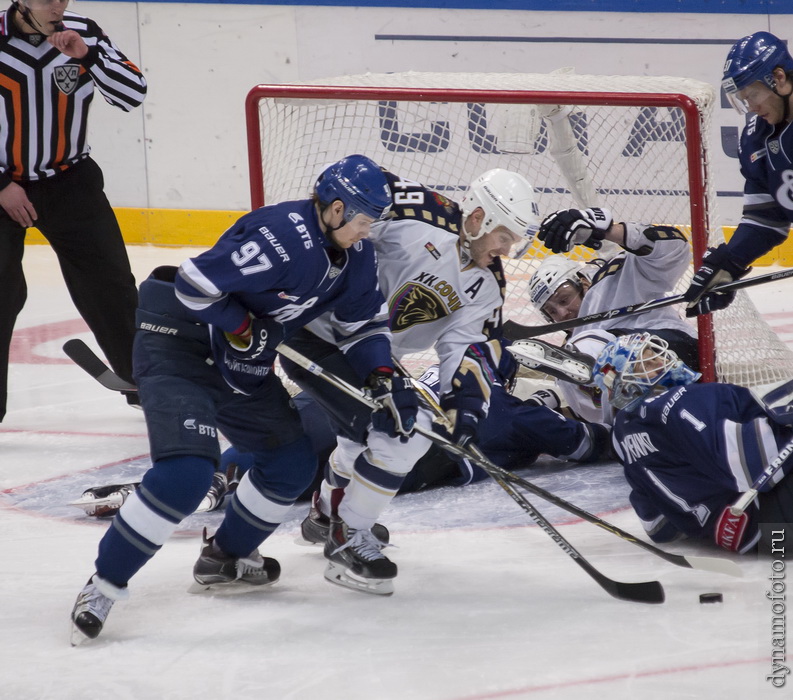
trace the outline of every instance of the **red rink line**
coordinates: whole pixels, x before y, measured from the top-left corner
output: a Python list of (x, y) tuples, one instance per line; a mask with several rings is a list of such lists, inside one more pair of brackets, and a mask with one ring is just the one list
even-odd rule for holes
[(765, 657), (755, 659), (746, 659), (691, 666), (687, 666), (632, 673), (617, 674), (600, 678), (595, 678), (519, 688), (500, 692), (467, 696), (458, 700), (488, 700), (525, 695), (566, 688), (599, 684), (610, 683), (617, 681), (700, 671), (711, 669), (727, 667), (733, 667), (737, 665), (758, 664), (768, 660)]
[(148, 438), (147, 433), (130, 434), (108, 433), (89, 432), (62, 430), (40, 430), (26, 429), (0, 428), (0, 434), (7, 433), (27, 433), (35, 435), (57, 435), (83, 437), (100, 437), (123, 438)]

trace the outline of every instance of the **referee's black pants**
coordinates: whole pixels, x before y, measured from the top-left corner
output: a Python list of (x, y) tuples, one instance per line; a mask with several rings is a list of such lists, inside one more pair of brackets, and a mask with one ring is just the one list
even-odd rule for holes
[[(104, 183), (102, 171), (92, 159), (86, 158), (62, 173), (44, 180), (18, 183), (24, 188), (38, 215), (35, 225), (47, 239), (57, 256), (67, 288), (78, 311), (91, 330), (113, 370), (123, 378), (131, 382), (131, 359), (137, 292), (126, 249), (116, 217), (103, 191)], [(0, 208), (0, 421), (6, 413), (9, 351), (15, 321), (27, 298), (27, 288), (22, 264), (26, 231)]]

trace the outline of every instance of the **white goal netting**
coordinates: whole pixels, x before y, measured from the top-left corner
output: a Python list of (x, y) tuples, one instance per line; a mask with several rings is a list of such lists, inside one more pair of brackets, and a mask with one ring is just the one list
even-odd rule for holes
[[(676, 225), (687, 233), (697, 254), (723, 240), (715, 206), (715, 191), (708, 177), (708, 142), (715, 91), (707, 84), (684, 78), (576, 75), (567, 69), (550, 74), (399, 73), (346, 76), (298, 86), (256, 86), (248, 96), (248, 135), (253, 206), (309, 196), (316, 175), (324, 165), (352, 153), (363, 153), (399, 176), (424, 183), (456, 200), (479, 174), (498, 166), (524, 174), (534, 186), (541, 217), (557, 209), (588, 206), (608, 206), (617, 220)], [(701, 353), (708, 376), (748, 386), (769, 383), (793, 376), (793, 355), (762, 319), (744, 292), (739, 292), (737, 302), (700, 322)], [(545, 253), (538, 241), (522, 260), (506, 263), (510, 286), (503, 316), (525, 324), (546, 323), (530, 306), (525, 283)], [(691, 270), (679, 281), (670, 280), (670, 294), (686, 289)], [(580, 247), (569, 253), (572, 258), (590, 258), (594, 251)], [(413, 359), (420, 365), (432, 361), (429, 355)]]

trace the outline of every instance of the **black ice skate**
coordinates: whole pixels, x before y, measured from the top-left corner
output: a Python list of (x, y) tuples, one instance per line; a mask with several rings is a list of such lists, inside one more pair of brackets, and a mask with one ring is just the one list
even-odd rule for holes
[(99, 580), (95, 574), (89, 580), (78, 596), (71, 614), (72, 625), (71, 638), (71, 646), (77, 646), (88, 640), (96, 639), (101, 631), (115, 600), (126, 598), (128, 593), (126, 588), (117, 588), (108, 582)]
[(324, 576), (330, 582), (356, 590), (379, 595), (391, 595), (393, 591), (393, 580), (397, 574), (397, 566), (380, 551), (387, 545), (378, 539), (371, 530), (365, 529), (356, 530), (349, 528), (344, 521), (335, 517), (330, 520), (329, 539), (325, 542), (324, 555), (329, 560)]
[[(308, 516), (301, 522), (301, 532), (302, 538), (295, 541), (299, 544), (323, 544), (327, 542), (330, 528), (330, 518), (322, 513), (319, 507), (319, 492), (313, 492), (311, 507)], [(383, 524), (375, 523), (371, 530), (375, 537), (385, 544), (389, 544), (390, 534), (387, 528)]]
[(100, 518), (110, 518), (116, 514), (130, 494), (139, 486), (139, 483), (118, 484), (89, 488), (84, 491), (80, 499), (68, 503), (83, 509), (88, 516), (94, 516)]
[(204, 497), (196, 510), (197, 513), (202, 512), (208, 512), (216, 510), (222, 506), (225, 497), (229, 492), (229, 487), (227, 475), (220, 471), (216, 471), (213, 476), (212, 483), (206, 496)]
[(234, 592), (273, 584), (280, 578), (280, 565), (275, 559), (263, 557), (256, 549), (246, 557), (239, 558), (226, 554), (214, 543), (214, 537), (208, 537), (206, 527), (203, 534), (204, 546), (193, 570), (193, 575), (196, 583), (191, 586), (189, 592), (198, 593), (217, 588)]

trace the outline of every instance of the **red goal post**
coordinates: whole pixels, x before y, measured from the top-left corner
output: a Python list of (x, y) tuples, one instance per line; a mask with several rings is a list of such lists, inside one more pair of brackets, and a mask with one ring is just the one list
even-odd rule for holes
[[(723, 240), (715, 219), (715, 191), (708, 179), (708, 143), (714, 92), (709, 85), (688, 79), (621, 76), (584, 76), (566, 72), (550, 74), (496, 74), (406, 73), (339, 77), (308, 85), (258, 85), (250, 90), (245, 104), (252, 207), (308, 196), (317, 173), (324, 165), (351, 153), (363, 153), (401, 177), (419, 181), (455, 199), (479, 173), (498, 166), (523, 173), (535, 188), (541, 215), (567, 207), (604, 206), (611, 208), (617, 219), (677, 225), (690, 236), (694, 261), (699, 261), (707, 247)], [(793, 369), (793, 357), (760, 318), (744, 292), (727, 311), (697, 320), (704, 377), (751, 385), (778, 381)], [(520, 262), (507, 264), (510, 287), (504, 315), (524, 323), (544, 323), (529, 306), (524, 284), (546, 252), (538, 242)], [(764, 347), (759, 363), (755, 353), (746, 354), (746, 342), (756, 344), (759, 337)], [(670, 293), (686, 288), (692, 270), (676, 283), (670, 279)], [(569, 257), (585, 259), (593, 258), (593, 251), (578, 246)]]

